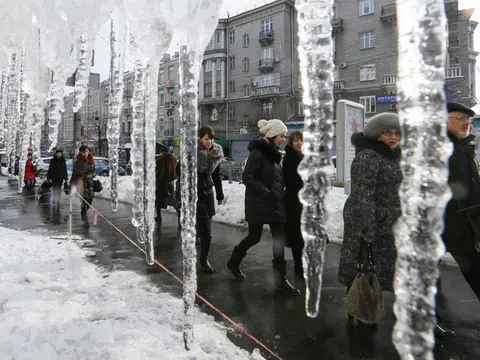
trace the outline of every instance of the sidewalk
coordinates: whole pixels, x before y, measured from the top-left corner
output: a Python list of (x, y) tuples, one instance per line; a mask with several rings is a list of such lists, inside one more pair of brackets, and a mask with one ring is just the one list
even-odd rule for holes
[[(304, 306), (304, 287), (301, 299), (273, 295), (273, 278), (271, 262), (271, 238), (268, 232), (257, 246), (252, 249), (243, 262), (243, 268), (248, 280), (244, 283), (234, 281), (225, 265), (234, 245), (246, 234), (244, 229), (214, 223), (211, 261), (217, 272), (213, 277), (198, 273), (198, 292), (277, 353), (284, 359), (399, 359), (391, 340), (391, 332), (395, 320), (392, 311), (388, 311), (375, 333), (360, 327), (349, 327), (343, 305), (345, 288), (336, 281), (340, 246), (332, 243), (327, 250), (319, 318), (311, 319), (306, 316)], [(448, 300), (449, 316), (459, 336), (437, 343), (435, 359), (476, 360), (480, 351), (480, 304), (466, 283), (456, 267), (442, 267), (443, 290)], [(85, 231), (81, 224), (78, 207), (74, 216), (73, 233), (91, 238), (97, 243), (91, 250), (90, 261), (108, 270), (132, 270), (148, 277), (152, 283), (177, 296), (181, 296), (182, 288), (166, 273), (157, 267), (151, 267), (146, 264), (144, 256), (119, 234), (114, 232), (110, 226), (100, 219), (98, 224)], [(60, 218), (52, 218), (48, 212), (42, 212), (35, 202), (26, 202), (22, 199), (3, 201), (4, 195), (12, 196), (16, 194), (14, 186), (9, 187), (5, 179), (0, 178), (0, 226), (22, 230), (42, 227), (49, 233), (67, 231), (68, 206), (65, 198)], [(157, 259), (178, 276), (182, 276), (182, 261), (181, 242), (178, 236), (175, 216), (169, 213), (163, 213), (164, 224), (156, 236), (155, 254)], [(119, 204), (119, 211), (112, 213), (109, 201), (95, 199), (93, 204), (133, 240), (136, 232), (131, 224), (131, 207), (124, 204)], [(237, 345), (251, 352), (258, 345), (241, 333), (232, 330), (228, 337)], [(204, 304), (198, 303), (200, 310), (215, 316), (218, 321), (223, 320)], [(391, 309), (394, 299), (392, 294), (385, 293), (386, 309)], [(293, 282), (291, 254), (287, 249), (289, 274)], [(262, 351), (264, 358), (270, 358), (266, 352)]]

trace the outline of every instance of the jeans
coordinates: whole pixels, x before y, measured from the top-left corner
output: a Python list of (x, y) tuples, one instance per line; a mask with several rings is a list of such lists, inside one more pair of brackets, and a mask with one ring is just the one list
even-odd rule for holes
[(201, 261), (207, 259), (209, 252), (211, 242), (212, 238), (212, 217), (208, 217), (204, 218), (197, 218), (196, 224), (196, 228), (197, 236), (200, 237), (201, 251)]
[(62, 188), (61, 184), (54, 184), (52, 188), (52, 204), (57, 207), (59, 207), (60, 203)]
[[(273, 256), (274, 260), (283, 261), (284, 259), (284, 248), (286, 244), (286, 239), (284, 225), (283, 223), (276, 223), (274, 224), (269, 224), (271, 231), (273, 239)], [(263, 224), (249, 224), (249, 229), (248, 234), (240, 243), (237, 248), (240, 253), (245, 253), (253, 246), (257, 244), (260, 240), (262, 235), (263, 229)]]

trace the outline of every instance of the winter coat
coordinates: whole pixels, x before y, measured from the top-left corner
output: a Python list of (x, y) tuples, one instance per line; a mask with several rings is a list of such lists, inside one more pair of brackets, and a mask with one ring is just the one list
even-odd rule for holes
[(364, 238), (373, 239), (373, 249), (376, 261), (377, 273), (382, 290), (393, 291), (393, 280), (395, 268), (396, 254), (393, 226), (401, 214), (400, 201), (398, 192), (402, 177), (400, 165), (400, 149), (391, 150), (385, 143), (369, 139), (364, 136), (357, 136), (354, 140), (356, 155), (351, 166), (351, 193), (346, 202), (343, 210), (344, 224), (344, 234), (339, 267), (339, 281), (348, 287), (355, 278), (357, 272), (356, 267), (358, 259), (360, 239)]
[(276, 149), (270, 146), (264, 139), (251, 141), (248, 147), (250, 154), (247, 160), (242, 176), (242, 180), (246, 187), (245, 202), (245, 209), (246, 221), (250, 224), (260, 224), (285, 223), (284, 196), (284, 184), (281, 164), (281, 153)]
[(14, 163), (14, 175), (19, 175), (19, 161), (17, 158)]
[(156, 202), (157, 212), (161, 209), (166, 209), (168, 205), (172, 205), (176, 203), (175, 196), (175, 185), (177, 160), (173, 155), (168, 153), (164, 153), (156, 159)]
[(447, 251), (453, 254), (458, 255), (471, 253), (476, 251), (476, 246), (480, 246), (480, 179), (478, 163), (475, 157), (475, 147), (472, 143), (476, 136), (472, 134), (464, 139), (459, 140), (453, 135), (449, 133), (449, 137), (453, 144), (454, 150), (449, 160), (449, 175), (448, 182), (452, 192), (452, 197), (447, 205), (444, 218), (445, 227), (442, 235)]
[(35, 179), (36, 172), (36, 168), (34, 164), (32, 159), (28, 159), (26, 162), (25, 168), (24, 179), (31, 180)]
[(215, 201), (213, 191), (215, 186), (216, 198), (218, 201), (222, 201), (224, 198), (222, 182), (219, 166), (224, 157), (222, 148), (220, 145), (213, 143), (211, 150), (206, 150), (199, 141), (197, 153), (198, 158), (197, 169), (197, 188), (198, 192), (197, 211), (197, 218), (203, 218), (215, 216)]
[(303, 158), (303, 154), (293, 149), (291, 146), (288, 145), (284, 148), (286, 153), (283, 160), (283, 175), (285, 186), (284, 200), (286, 220), (286, 224), (285, 228), (287, 237), (287, 243), (289, 247), (304, 248), (304, 242), (301, 231), (301, 221), (302, 205), (299, 199), (298, 194), (303, 185), (303, 181), (298, 172), (298, 166)]
[(62, 186), (63, 181), (68, 182), (68, 176), (66, 162), (64, 157), (57, 158), (55, 155), (50, 162), (47, 177), (49, 179), (52, 181), (53, 185)]
[(77, 184), (81, 182), (83, 183), (83, 197), (86, 199), (91, 199), (94, 197), (93, 182), (94, 175), (95, 169), (95, 165), (93, 156), (90, 152), (87, 157), (82, 153), (78, 153), (72, 171), (72, 176), (70, 182), (72, 184)]

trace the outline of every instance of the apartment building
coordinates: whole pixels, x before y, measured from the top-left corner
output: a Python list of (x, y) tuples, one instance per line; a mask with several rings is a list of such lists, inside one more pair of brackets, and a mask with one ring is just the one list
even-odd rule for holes
[[(335, 73), (334, 92), (335, 100), (344, 99), (362, 103), (365, 107), (367, 118), (377, 113), (388, 111), (396, 111), (397, 105), (396, 93), (398, 48), (395, 0), (357, 0), (358, 6), (353, 6), (351, 0), (336, 0), (334, 4), (332, 25), (333, 29)], [(461, 102), (468, 106), (475, 106), (475, 60), (478, 53), (473, 50), (473, 33), (477, 23), (470, 20), (473, 10), (458, 10), (458, 1), (445, 0), (445, 7), (448, 19), (448, 54), (445, 73), (446, 79), (445, 91), (448, 99)]]

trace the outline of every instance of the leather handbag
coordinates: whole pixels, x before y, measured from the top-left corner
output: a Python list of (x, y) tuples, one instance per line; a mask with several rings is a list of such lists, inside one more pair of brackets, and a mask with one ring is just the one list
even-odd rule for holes
[(103, 186), (101, 182), (100, 181), (95, 179), (94, 181), (93, 179), (93, 188), (94, 192), (101, 192), (103, 190)]
[[(376, 324), (384, 315), (384, 307), (383, 296), (376, 272), (376, 268), (371, 244), (368, 244), (361, 241), (360, 246), (357, 267), (357, 274), (347, 293), (346, 300), (346, 309), (349, 315), (361, 322), (367, 324)], [(367, 254), (367, 263), (365, 266), (365, 250)]]

